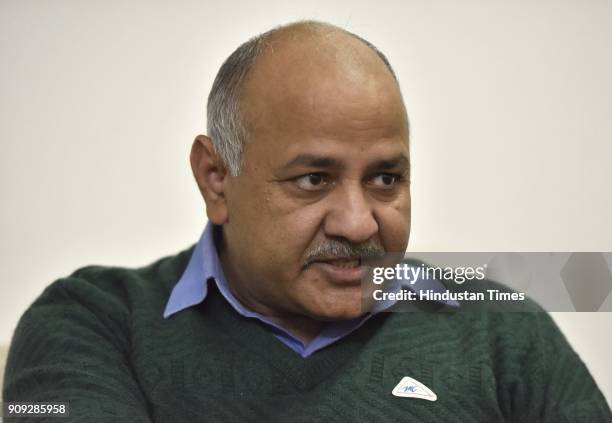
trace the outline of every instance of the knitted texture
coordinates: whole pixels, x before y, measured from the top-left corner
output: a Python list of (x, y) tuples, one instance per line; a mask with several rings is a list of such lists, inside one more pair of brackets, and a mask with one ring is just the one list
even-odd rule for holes
[[(264, 324), (238, 315), (213, 286), (203, 304), (181, 311), (168, 319), (161, 317), (171, 290), (180, 277), (191, 255), (192, 248), (139, 269), (89, 266), (51, 284), (22, 316), (13, 338), (7, 362), (3, 391), (3, 401), (69, 402), (70, 421), (245, 422), (529, 422), (612, 422), (609, 408), (580, 358), (576, 355), (547, 313), (419, 312), (378, 314), (345, 338), (305, 359), (278, 341)], [(410, 376), (432, 389), (438, 397), (436, 402), (392, 396), (391, 392), (404, 376)]]

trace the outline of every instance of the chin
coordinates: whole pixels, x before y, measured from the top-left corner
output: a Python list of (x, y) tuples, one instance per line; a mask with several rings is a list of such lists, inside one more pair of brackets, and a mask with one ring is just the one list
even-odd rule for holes
[(299, 292), (300, 296), (294, 300), (301, 305), (303, 314), (320, 321), (348, 320), (357, 318), (368, 312), (364, 308), (362, 301), (362, 289), (361, 284), (355, 284), (347, 286), (339, 286), (328, 283), (318, 285), (311, 284), (305, 289)]
[(330, 304), (328, 304), (324, 307), (319, 307), (314, 310), (311, 310), (311, 315), (318, 320), (326, 321), (347, 320), (355, 319), (363, 315), (366, 311), (363, 310), (361, 300), (356, 302), (352, 301), (348, 302), (337, 302)]

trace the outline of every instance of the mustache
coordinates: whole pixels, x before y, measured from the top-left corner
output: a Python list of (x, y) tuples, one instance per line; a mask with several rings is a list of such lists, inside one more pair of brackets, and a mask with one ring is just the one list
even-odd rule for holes
[(362, 259), (374, 258), (381, 257), (385, 252), (384, 247), (377, 241), (371, 239), (363, 243), (356, 244), (343, 239), (331, 239), (325, 243), (312, 248), (306, 251), (303, 261), (303, 268), (317, 261), (340, 259), (359, 256)]

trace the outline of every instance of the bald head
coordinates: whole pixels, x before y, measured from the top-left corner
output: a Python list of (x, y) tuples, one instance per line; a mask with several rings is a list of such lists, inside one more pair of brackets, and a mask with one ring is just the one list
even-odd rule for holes
[[(217, 151), (227, 166), (231, 174), (235, 176), (239, 173), (245, 144), (254, 130), (270, 124), (286, 126), (289, 131), (295, 122), (289, 119), (273, 121), (280, 111), (292, 110), (296, 119), (310, 112), (318, 112), (318, 119), (334, 116), (334, 123), (343, 112), (335, 109), (342, 108), (348, 113), (352, 105), (358, 105), (366, 100), (376, 110), (403, 114), (407, 129), (407, 118), (396, 77), (385, 56), (366, 40), (333, 25), (311, 21), (303, 21), (279, 27), (257, 36), (240, 46), (226, 61), (220, 69), (210, 94), (208, 104), (208, 131)], [(338, 98), (346, 100), (341, 102), (328, 101)]]
[(339, 66), (338, 70), (349, 72), (360, 69), (365, 65), (376, 63), (385, 67), (390, 77), (397, 79), (386, 57), (369, 42), (343, 29), (330, 24), (313, 21), (303, 21), (279, 27), (261, 35), (260, 50), (257, 58), (258, 62), (262, 57), (277, 56), (282, 52), (295, 52), (294, 60), (302, 57), (305, 61), (324, 60), (330, 65)]

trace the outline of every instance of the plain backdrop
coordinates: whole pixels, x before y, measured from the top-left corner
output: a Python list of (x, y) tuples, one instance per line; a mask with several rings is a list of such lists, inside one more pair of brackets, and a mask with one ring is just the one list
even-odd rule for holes
[[(506, 1), (486, 0), (321, 1), (299, 2), (265, 1), (52, 1), (0, 0), (0, 277), (0, 343), (8, 344), (19, 316), (50, 282), (88, 264), (138, 266), (183, 249), (195, 242), (205, 224), (205, 212), (187, 161), (192, 138), (205, 130), (205, 100), (220, 64), (242, 41), (273, 26), (299, 19), (316, 18), (340, 25), (370, 40), (387, 54), (400, 79), (412, 125), (413, 224), (409, 250), (418, 251), (612, 251), (611, 149), (612, 73), (612, 2), (605, 0)], [(610, 402), (612, 395), (611, 333), (612, 313), (555, 314), (557, 322), (589, 368)]]

